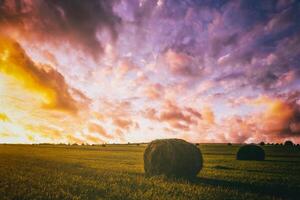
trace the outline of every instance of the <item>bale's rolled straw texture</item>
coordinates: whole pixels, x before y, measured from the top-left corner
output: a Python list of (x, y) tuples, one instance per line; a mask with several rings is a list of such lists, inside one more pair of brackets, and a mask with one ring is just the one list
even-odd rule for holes
[(155, 140), (149, 143), (144, 153), (144, 169), (147, 176), (160, 175), (164, 175), (168, 177), (187, 178), (192, 178), (196, 176), (202, 168), (203, 160), (201, 152), (199, 148), (192, 144), (180, 139), (165, 139), (161, 140)]

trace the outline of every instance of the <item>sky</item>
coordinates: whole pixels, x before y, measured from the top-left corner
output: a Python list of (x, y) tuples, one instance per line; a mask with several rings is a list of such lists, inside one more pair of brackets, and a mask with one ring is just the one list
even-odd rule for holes
[(129, 0), (0, 0), (0, 143), (84, 143), (93, 144), (112, 143), (145, 142), (160, 138), (181, 138), (191, 142), (223, 143), (221, 142), (246, 143), (260, 142), (279, 143), (289, 140), (300, 143), (300, 2), (295, 0)]

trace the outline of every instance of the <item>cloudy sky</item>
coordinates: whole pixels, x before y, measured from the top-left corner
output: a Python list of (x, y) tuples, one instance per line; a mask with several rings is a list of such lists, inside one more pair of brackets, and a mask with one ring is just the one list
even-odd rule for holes
[(300, 143), (300, 1), (293, 0), (170, 0), (0, 0), (0, 143), (32, 143), (49, 142), (80, 143), (145, 142), (158, 138), (182, 138), (192, 142), (282, 142), (289, 139)]

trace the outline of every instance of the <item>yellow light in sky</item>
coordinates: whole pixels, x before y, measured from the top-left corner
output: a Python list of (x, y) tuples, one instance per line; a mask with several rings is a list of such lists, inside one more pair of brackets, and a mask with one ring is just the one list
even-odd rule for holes
[(28, 90), (30, 90), (35, 93), (42, 97), (43, 103), (50, 107), (56, 104), (56, 95), (55, 91), (51, 88), (47, 87), (42, 81), (36, 74), (38, 74), (38, 70), (33, 67), (34, 63), (27, 58), (25, 52), (21, 49), (19, 45), (8, 38), (1, 36), (0, 37), (0, 72), (16, 79), (22, 86)]

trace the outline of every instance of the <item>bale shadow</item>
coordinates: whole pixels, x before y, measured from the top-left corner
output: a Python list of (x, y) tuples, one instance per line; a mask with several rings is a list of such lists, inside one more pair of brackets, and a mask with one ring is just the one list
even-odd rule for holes
[(220, 165), (215, 165), (217, 166), (213, 166), (212, 168), (216, 169), (220, 170), (218, 169), (223, 170), (237, 170), (234, 168)]
[(276, 171), (258, 170), (247, 169), (243, 169), (228, 167), (220, 165), (215, 165), (217, 166), (212, 167), (213, 169), (220, 170), (231, 170), (244, 171), (249, 172), (260, 173), (264, 174), (267, 173), (271, 174), (278, 173), (283, 173), (280, 171), (276, 172)]
[(299, 199), (300, 193), (300, 189), (299, 187), (283, 185), (264, 185), (245, 183), (237, 181), (232, 181), (217, 179), (201, 177), (194, 178), (196, 179), (191, 180), (191, 184), (202, 185), (219, 186), (237, 190), (245, 192), (249, 192), (267, 195), (271, 196), (276, 197), (291, 199)]
[(300, 161), (294, 160), (275, 160), (269, 159), (271, 160), (265, 160), (265, 162), (278, 162), (289, 163), (300, 164)]
[(240, 192), (247, 192), (270, 196), (274, 198), (287, 199), (293, 199), (298, 200), (300, 196), (300, 187), (280, 184), (264, 184), (246, 183), (238, 181), (233, 181), (213, 178), (201, 177), (197, 177), (193, 179), (174, 179), (162, 176), (147, 177), (142, 173), (129, 173), (131, 174), (140, 177), (148, 178), (161, 179), (166, 182), (175, 182), (203, 186), (203, 185), (217, 187), (222, 187), (230, 189), (238, 190)]

